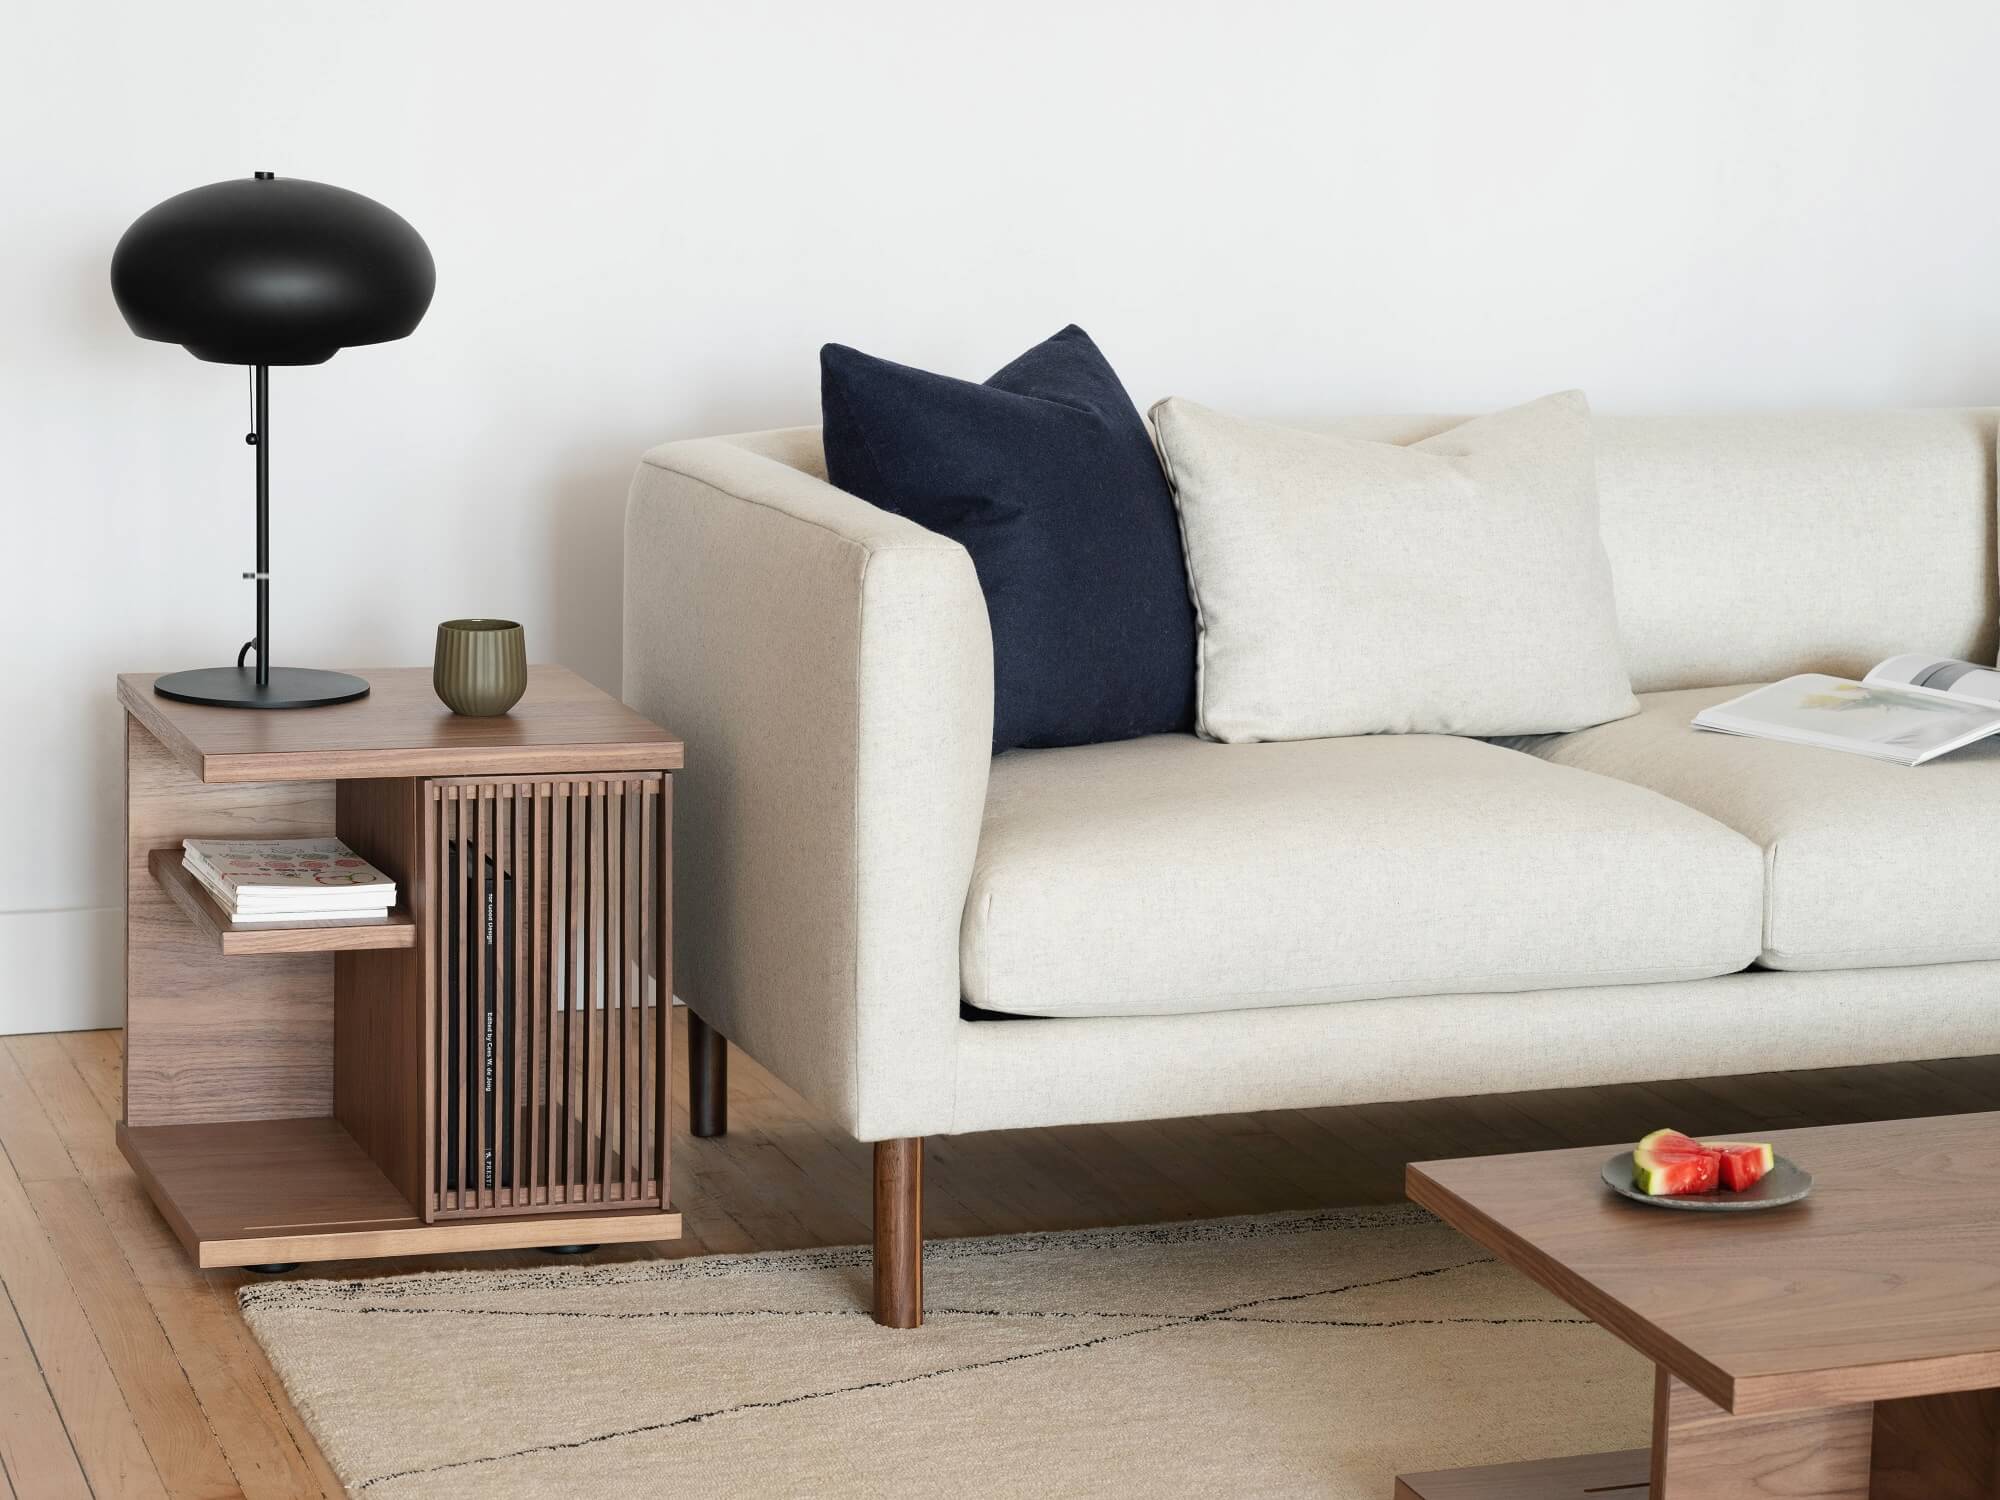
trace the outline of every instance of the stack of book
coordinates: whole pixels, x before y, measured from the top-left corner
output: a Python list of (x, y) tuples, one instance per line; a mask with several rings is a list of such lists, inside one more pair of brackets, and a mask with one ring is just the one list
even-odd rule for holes
[(336, 838), (257, 840), (189, 839), (184, 840), (183, 866), (231, 918), (232, 925), (286, 925), (381, 922), (396, 901), (396, 883)]

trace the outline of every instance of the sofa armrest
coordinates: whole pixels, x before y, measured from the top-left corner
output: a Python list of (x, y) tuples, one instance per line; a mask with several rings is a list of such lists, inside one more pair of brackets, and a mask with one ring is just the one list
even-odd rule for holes
[(805, 462), (818, 453), (815, 433), (674, 442), (646, 454), (630, 488), (625, 524), (623, 698), (683, 737), (688, 766), (675, 776), (675, 989), (703, 1018), (866, 1141), (948, 1131), (955, 1090), (959, 931), (984, 808), (993, 724), (992, 648), (987, 613), (971, 560), (962, 546), (839, 490), (770, 454), (790, 445)]

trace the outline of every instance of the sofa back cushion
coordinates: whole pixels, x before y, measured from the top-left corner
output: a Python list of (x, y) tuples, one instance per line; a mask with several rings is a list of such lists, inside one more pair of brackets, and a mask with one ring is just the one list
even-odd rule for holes
[[(1991, 663), (1996, 647), (1995, 428), (2000, 409), (1982, 408), (1834, 413), (1783, 413), (1706, 416), (1595, 416), (1600, 516), (1632, 685), (1639, 692), (1768, 680), (1807, 670), (1856, 676), (1887, 655), (1915, 649)], [(1462, 417), (1355, 417), (1316, 425), (1341, 434), (1408, 443), (1445, 431)]]
[[(1641, 692), (1769, 680), (1808, 670), (1854, 675), (1895, 652), (1921, 649), (1987, 663), (1996, 659), (1995, 428), (2000, 408), (1685, 416), (1596, 416), (1599, 510), (1632, 687)], [(1320, 430), (1407, 444), (1464, 422), (1456, 415), (1354, 417), (1311, 424)], [(826, 475), (817, 431), (804, 428), (741, 436), (735, 442), (819, 477)]]
[(1428, 733), (1493, 736), (1574, 730), (1637, 712), (1624, 665), (1597, 505), (1590, 410), (1581, 392), (1571, 391), (1472, 420), (1415, 443), (1378, 442), (1245, 420), (1175, 397), (1151, 408), (1157, 437), (1178, 504), (1198, 625), (1197, 728), (1209, 738), (1236, 743), (1379, 733)]

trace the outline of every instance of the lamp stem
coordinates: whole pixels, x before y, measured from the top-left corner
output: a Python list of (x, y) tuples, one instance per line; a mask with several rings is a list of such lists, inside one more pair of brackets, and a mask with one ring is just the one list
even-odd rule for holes
[(259, 688), (268, 687), (271, 656), (269, 634), (270, 612), (269, 459), (268, 432), (268, 366), (259, 364), (254, 367), (254, 415), (256, 514), (256, 627), (256, 683)]

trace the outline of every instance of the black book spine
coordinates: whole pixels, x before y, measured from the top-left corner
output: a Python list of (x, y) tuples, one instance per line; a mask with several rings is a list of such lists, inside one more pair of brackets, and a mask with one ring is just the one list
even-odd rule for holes
[[(512, 1185), (511, 1158), (517, 1124), (513, 1085), (511, 1043), (517, 980), (507, 959), (513, 938), (512, 877), (469, 841), (453, 841), (447, 846), (444, 921), (448, 936), (442, 999), (446, 1012), (444, 1074), (445, 1139), (456, 1143), (461, 1094), (468, 1098), (467, 1127), (483, 1124), (484, 1148), (468, 1176), (484, 1189)], [(460, 931), (464, 931), (467, 958), (483, 982), (468, 993), (477, 1017), (459, 1003)], [(474, 1147), (471, 1138), (447, 1152), (440, 1176), (447, 1190), (459, 1190), (459, 1154)], [(460, 926), (477, 920), (477, 932)]]
[(512, 874), (487, 858), (482, 860), (481, 915), (485, 981), (480, 1054), (482, 1107), (484, 1111), (486, 1147), (481, 1180), (486, 1188), (512, 1185), (512, 1153), (516, 1122), (511, 1048), (515, 977), (507, 957), (512, 945)]

